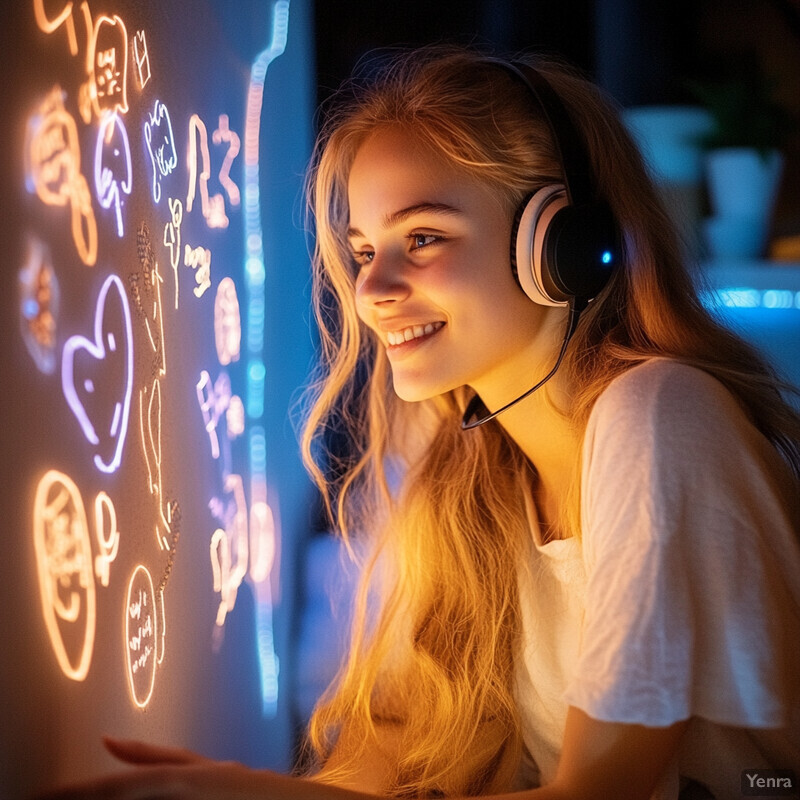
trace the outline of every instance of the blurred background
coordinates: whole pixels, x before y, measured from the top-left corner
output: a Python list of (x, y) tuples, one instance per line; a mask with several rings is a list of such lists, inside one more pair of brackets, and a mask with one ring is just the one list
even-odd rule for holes
[[(528, 50), (568, 60), (601, 85), (617, 102), (678, 225), (709, 306), (768, 353), (790, 381), (800, 383), (800, 0), (561, 0), (407, 0), (403, 4), (356, 0), (26, 0), (6, 9), (0, 44), (6, 62), (0, 102), (0, 176), (6, 189), (0, 221), (4, 260), (0, 298), (0, 378), (2, 539), (7, 547), (0, 568), (0, 798), (17, 798), (59, 782), (94, 775), (112, 767), (99, 742), (103, 733), (187, 746), (214, 757), (279, 769), (291, 769), (310, 709), (336, 668), (343, 646), (353, 574), (326, 530), (297, 449), (297, 404), (316, 358), (302, 184), (321, 108), (355, 65), (377, 49), (445, 42), (476, 44), (506, 55)], [(716, 175), (733, 151), (745, 159), (732, 166), (733, 182), (716, 189)], [(751, 173), (765, 182), (740, 187)]]

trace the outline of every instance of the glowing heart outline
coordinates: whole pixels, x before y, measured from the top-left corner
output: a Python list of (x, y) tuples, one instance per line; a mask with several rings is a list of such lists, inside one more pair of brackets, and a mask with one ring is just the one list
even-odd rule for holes
[[(118, 469), (127, 432), (133, 383), (133, 339), (130, 309), (122, 281), (117, 275), (111, 274), (103, 283), (96, 303), (94, 323), (94, 342), (81, 335), (71, 336), (64, 345), (62, 359), (62, 388), (67, 402), (78, 421), (85, 436), (91, 444), (98, 446), (101, 442), (74, 387), (74, 359), (76, 351), (85, 350), (98, 361), (103, 360), (108, 352), (103, 342), (103, 324), (107, 297), (112, 285), (116, 288), (122, 307), (125, 327), (126, 385), (122, 402), (117, 402), (109, 435), (116, 438), (116, 444), (112, 458), (106, 464), (98, 453), (94, 455), (94, 464), (103, 473), (113, 473)], [(110, 334), (107, 339), (108, 351), (117, 352), (117, 340)]]

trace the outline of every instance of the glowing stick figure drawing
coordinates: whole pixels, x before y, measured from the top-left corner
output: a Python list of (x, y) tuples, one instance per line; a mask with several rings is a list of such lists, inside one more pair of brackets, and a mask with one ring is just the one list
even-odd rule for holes
[(64, 346), (62, 360), (62, 386), (65, 397), (86, 438), (97, 450), (93, 461), (101, 472), (112, 473), (119, 467), (128, 425), (133, 377), (133, 339), (130, 312), (127, 298), (120, 278), (112, 274), (102, 284), (95, 310), (93, 340), (78, 335), (70, 337)]

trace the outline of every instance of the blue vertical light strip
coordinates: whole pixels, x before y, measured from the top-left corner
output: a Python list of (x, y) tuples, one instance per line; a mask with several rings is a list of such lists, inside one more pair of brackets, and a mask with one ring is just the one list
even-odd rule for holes
[[(247, 325), (245, 334), (246, 368), (246, 409), (249, 425), (248, 441), (251, 482), (251, 508), (257, 503), (267, 503), (266, 442), (263, 424), (266, 371), (264, 359), (266, 302), (265, 286), (266, 272), (265, 267), (259, 181), (259, 139), (265, 80), (270, 64), (284, 52), (287, 44), (290, 0), (277, 0), (272, 7), (272, 30), (270, 44), (256, 58), (252, 66), (247, 101), (245, 128), (244, 177), (245, 257), (244, 272), (246, 291)], [(279, 661), (274, 647), (273, 606), (269, 575), (256, 588), (256, 632), (261, 680), (262, 708), (264, 714), (273, 718), (277, 712)]]

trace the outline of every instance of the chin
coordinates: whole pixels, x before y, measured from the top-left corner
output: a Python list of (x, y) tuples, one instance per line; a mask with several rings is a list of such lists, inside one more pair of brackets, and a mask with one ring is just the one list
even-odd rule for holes
[(419, 402), (440, 396), (446, 392), (446, 389), (417, 386), (411, 386), (394, 381), (393, 385), (395, 393), (401, 400), (408, 402)]

